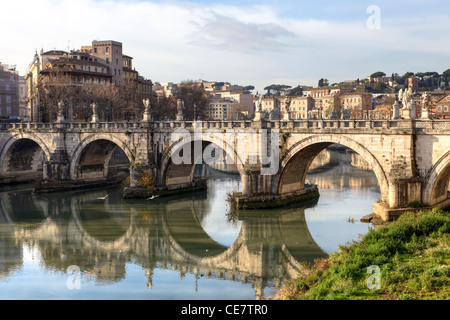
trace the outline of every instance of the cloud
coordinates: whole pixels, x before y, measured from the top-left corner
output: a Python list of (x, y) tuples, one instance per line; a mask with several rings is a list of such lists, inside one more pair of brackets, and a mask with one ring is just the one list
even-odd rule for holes
[(0, 24), (2, 35), (0, 62), (17, 65), (22, 76), (33, 57), (35, 50), (79, 48), (95, 39), (119, 41), (123, 43), (125, 53), (133, 57), (134, 66), (142, 75), (155, 81), (164, 82), (203, 78), (214, 81), (228, 81), (240, 84), (252, 84), (262, 87), (275, 83), (291, 85), (305, 84), (316, 85), (317, 79), (327, 78), (332, 82), (360, 78), (379, 70), (389, 73), (396, 72), (436, 70), (440, 72), (449, 68), (447, 64), (450, 45), (446, 31), (450, 28), (450, 22), (443, 2), (432, 2), (438, 11), (416, 1), (408, 6), (404, 0), (401, 6), (392, 2), (380, 2), (381, 14), (381, 30), (369, 30), (365, 24), (369, 17), (365, 5), (347, 1), (339, 2), (331, 1), (303, 3), (291, 1), (237, 1), (225, 2), (197, 0), (183, 1), (55, 0), (18, 0), (2, 3), (2, 12), (17, 13), (3, 15)]
[(214, 13), (212, 18), (207, 18), (204, 24), (195, 23), (196, 28), (195, 32), (191, 35), (192, 39), (189, 43), (195, 45), (215, 48), (221, 50), (226, 50), (242, 52), (275, 51), (279, 51), (288, 46), (290, 41), (295, 40), (296, 35), (277, 24), (273, 23), (246, 23), (235, 18)]

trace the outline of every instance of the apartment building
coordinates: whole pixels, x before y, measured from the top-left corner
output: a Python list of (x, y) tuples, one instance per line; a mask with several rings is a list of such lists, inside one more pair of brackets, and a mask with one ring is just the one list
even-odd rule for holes
[(218, 120), (216, 121), (224, 120), (222, 121), (238, 120), (240, 116), (240, 106), (238, 102), (234, 99), (230, 99), (214, 98), (209, 104), (207, 111), (207, 118), (210, 120)]
[[(130, 81), (138, 84), (137, 88), (139, 93), (150, 97), (152, 96), (152, 82), (139, 75), (139, 72), (133, 68), (133, 57), (123, 54), (122, 43), (115, 41), (92, 41), (92, 44), (88, 46), (82, 46), (80, 50), (73, 50), (69, 52), (61, 50), (53, 50), (45, 52), (41, 50), (40, 54), (36, 53), (26, 72), (25, 79), (28, 89), (27, 97), (29, 114), (31, 121), (43, 121), (42, 106), (42, 93), (38, 89), (38, 83), (46, 79), (55, 78), (57, 74), (67, 76), (74, 87), (79, 87), (87, 84), (104, 85), (111, 84), (119, 86)], [(71, 107), (69, 118), (71, 121), (73, 113), (75, 120), (77, 117), (77, 113), (76, 108), (87, 108), (89, 102), (82, 97), (72, 96)]]
[(0, 63), (0, 118), (6, 119), (10, 119), (10, 117), (19, 117), (19, 103), (21, 99), (20, 97), (19, 86), (20, 77), (14, 66), (10, 66), (5, 64)]

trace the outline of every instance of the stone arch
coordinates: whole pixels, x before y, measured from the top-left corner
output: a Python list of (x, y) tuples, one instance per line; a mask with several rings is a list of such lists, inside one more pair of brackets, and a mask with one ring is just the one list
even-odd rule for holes
[[(184, 183), (192, 182), (194, 178), (193, 173), (194, 175), (195, 164), (197, 159), (194, 159), (194, 154), (192, 155), (190, 164), (184, 164), (176, 165), (172, 163), (172, 155), (180, 151), (186, 144), (191, 143), (191, 150), (193, 154), (195, 150), (195, 143), (202, 143), (202, 156), (206, 146), (212, 144), (222, 149), (226, 156), (232, 157), (235, 164), (240, 174), (242, 181), (245, 175), (244, 170), (244, 164), (235, 147), (230, 145), (228, 142), (223, 139), (203, 139), (193, 139), (181, 145), (180, 142), (174, 142), (164, 153), (162, 157), (161, 172), (159, 179), (159, 183), (166, 186), (171, 185), (170, 181), (168, 184), (168, 177), (170, 177), (170, 171), (176, 168), (181, 172), (189, 172), (189, 175), (185, 175), (179, 182)], [(176, 182), (171, 184), (177, 184)]]
[(422, 197), (422, 202), (428, 205), (434, 205), (446, 199), (447, 199), (447, 193), (448, 187), (450, 183), (450, 151), (449, 151), (439, 159), (429, 172), (426, 177), (424, 181), (424, 185)]
[[(84, 151), (92, 144), (97, 142), (104, 141), (114, 145), (120, 148), (124, 152), (128, 159), (131, 165), (133, 164), (135, 159), (134, 155), (129, 148), (125, 142), (111, 134), (93, 134), (82, 140), (78, 145), (72, 154), (70, 164), (70, 176), (72, 180), (77, 180), (79, 173), (79, 165), (81, 157)], [(105, 155), (105, 161), (111, 156), (110, 153)]]
[(365, 147), (353, 139), (343, 135), (337, 135), (327, 134), (325, 135), (316, 135), (310, 136), (300, 141), (290, 148), (280, 160), (280, 173), (275, 184), (276, 190), (274, 190), (276, 194), (281, 194), (293, 192), (303, 188), (306, 176), (309, 166), (315, 157), (325, 148), (333, 144), (340, 144), (350, 148), (361, 156), (365, 160), (373, 171), (379, 183), (382, 197), (382, 200), (388, 203), (389, 197), (389, 185), (387, 177), (381, 165), (374, 155)]
[[(9, 153), (12, 152), (14, 147), (23, 142), (25, 143), (29, 140), (32, 144), (28, 143), (26, 150), (28, 153), (33, 150), (29, 150), (29, 146), (34, 144), (35, 146), (40, 148), (40, 149), (44, 154), (44, 161), (48, 161), (51, 156), (51, 152), (47, 146), (40, 138), (32, 134), (22, 133), (20, 134), (16, 134), (11, 136), (3, 145), (0, 151), (0, 168), (1, 172), (9, 172), (11, 171), (8, 165), (7, 161), (7, 157), (12, 155)], [(31, 169), (36, 169), (35, 165), (31, 164)], [(31, 158), (34, 156), (30, 154)], [(40, 150), (33, 151), (36, 152)]]

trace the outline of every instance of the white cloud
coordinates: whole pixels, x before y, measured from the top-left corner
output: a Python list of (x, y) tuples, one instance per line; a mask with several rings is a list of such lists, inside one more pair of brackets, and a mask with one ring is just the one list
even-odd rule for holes
[(260, 88), (273, 83), (296, 85), (300, 83), (316, 85), (318, 79), (324, 77), (333, 82), (363, 77), (375, 71), (381, 70), (387, 73), (407, 71), (424, 71), (429, 68), (443, 71), (450, 66), (443, 66), (450, 49), (445, 30), (449, 30), (450, 22), (443, 12), (427, 16), (413, 15), (410, 10), (407, 15), (396, 14), (391, 17), (382, 10), (381, 30), (369, 30), (366, 26), (367, 13), (363, 10), (359, 19), (344, 20), (308, 19), (282, 15), (278, 10), (266, 5), (241, 6), (222, 4), (197, 4), (181, 2), (159, 2), (96, 0), (61, 1), (49, 0), (35, 1), (20, 0), (2, 3), (0, 62), (17, 65), (22, 75), (32, 58), (35, 50), (66, 49), (69, 43), (71, 48), (79, 48), (95, 39), (122, 41), (125, 54), (133, 56), (136, 69), (147, 78), (163, 82), (202, 78), (210, 80), (256, 85)]
[(216, 49), (243, 52), (274, 51), (279, 51), (288, 45), (289, 41), (295, 40), (295, 35), (279, 25), (274, 23), (245, 23), (235, 18), (217, 14), (215, 13), (213, 17), (208, 19), (203, 25), (196, 23), (197, 28), (192, 36), (191, 44), (215, 48)]

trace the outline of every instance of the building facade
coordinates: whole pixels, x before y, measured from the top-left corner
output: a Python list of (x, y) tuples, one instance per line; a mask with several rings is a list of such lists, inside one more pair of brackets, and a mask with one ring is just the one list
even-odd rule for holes
[(20, 78), (18, 72), (14, 69), (16, 68), (0, 63), (0, 119), (10, 119), (10, 117), (19, 117), (19, 105), (20, 101), (19, 82)]
[[(69, 121), (76, 120), (87, 121), (87, 115), (92, 111), (88, 111), (92, 94), (88, 92), (86, 97), (86, 90), (82, 93), (80, 88), (90, 85), (103, 86), (105, 96), (109, 85), (120, 86), (130, 81), (136, 87), (139, 94), (150, 99), (152, 95), (152, 81), (141, 76), (133, 67), (132, 57), (123, 54), (122, 43), (115, 41), (93, 41), (90, 46), (82, 46), (80, 50), (73, 50), (69, 52), (58, 50), (45, 51), (41, 50), (40, 54), (36, 54), (28, 67), (25, 79), (27, 86), (27, 107), (31, 121), (37, 122), (45, 120), (49, 117), (43, 110), (48, 110), (48, 106), (43, 105), (45, 100), (43, 96), (49, 96), (39, 89), (43, 82), (51, 80), (58, 81), (63, 76), (64, 82), (68, 82), (72, 88), (70, 92), (69, 107), (66, 116)], [(52, 101), (53, 109), (56, 103)]]
[(239, 113), (240, 105), (236, 100), (232, 99), (226, 99), (216, 98), (211, 101), (208, 106), (207, 111), (207, 116), (209, 120), (214, 120), (218, 121), (223, 120), (228, 121), (235, 120), (239, 120), (240, 112)]
[(112, 83), (118, 86), (121, 82), (123, 78), (123, 60), (122, 43), (115, 41), (96, 41), (94, 40), (90, 46), (81, 46), (81, 52), (88, 53), (90, 57), (94, 62), (98, 62), (109, 67), (109, 73), (112, 78)]

